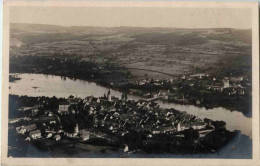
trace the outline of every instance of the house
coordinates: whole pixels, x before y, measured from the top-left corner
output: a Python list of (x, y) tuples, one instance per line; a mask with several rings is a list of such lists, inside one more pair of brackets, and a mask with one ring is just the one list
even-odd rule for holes
[(210, 127), (212, 127), (212, 120), (206, 118), (204, 119), (204, 123), (205, 123)]
[(51, 138), (52, 137), (52, 133), (48, 133), (46, 137), (47, 138)]
[(113, 126), (110, 126), (109, 130), (113, 130), (114, 129)]
[(153, 131), (152, 129), (152, 134), (160, 134), (162, 132), (158, 129), (154, 129)]
[(166, 115), (168, 117), (172, 115), (173, 115), (173, 113), (169, 111), (168, 111)]
[(242, 77), (232, 77), (229, 79), (233, 82), (240, 82), (244, 80), (244, 78)]
[(72, 114), (76, 114), (76, 110), (72, 108), (71, 111)]
[(12, 119), (9, 119), (9, 123), (14, 124), (12, 123), (16, 123), (20, 121), (20, 118), (16, 118)]
[(60, 103), (59, 104), (59, 108), (58, 112), (62, 114), (64, 113), (68, 113), (69, 106), (70, 106), (69, 102), (65, 101)]
[(26, 128), (25, 130), (24, 126), (20, 126), (22, 127), (16, 127), (16, 129), (17, 133), (24, 134), (26, 133)]
[[(210, 89), (218, 91), (222, 91), (223, 89), (223, 87), (219, 85), (207, 85), (207, 89)], [(226, 84), (226, 86), (227, 86), (227, 85)]]
[(33, 125), (30, 125), (18, 127), (16, 129), (18, 133), (25, 134), (27, 132), (32, 131), (30, 130), (35, 130), (37, 128), (35, 124), (31, 124)]
[(239, 95), (244, 95), (245, 93), (244, 89), (239, 89), (238, 92)]
[(24, 126), (24, 128), (28, 131), (35, 130), (37, 128), (35, 124), (31, 124), (33, 125)]
[(84, 105), (84, 108), (90, 105), (90, 102), (86, 101)]
[(48, 123), (52, 124), (56, 124), (56, 121), (54, 120), (52, 120)]
[(49, 110), (45, 110), (44, 112), (45, 116), (53, 116), (53, 113)]
[(224, 84), (223, 88), (229, 88), (230, 86), (229, 81), (226, 77), (224, 80), (223, 78), (223, 84)]
[(83, 103), (87, 103), (85, 102), (91, 103), (93, 98), (95, 97), (91, 96), (87, 96), (89, 97), (85, 97), (85, 100), (84, 98)]
[(39, 112), (39, 108), (42, 106), (38, 105), (34, 105), (36, 106), (32, 107), (31, 112), (33, 116), (37, 114)]
[(185, 124), (183, 123), (178, 123), (177, 126), (177, 131), (181, 131), (185, 130)]
[(84, 141), (89, 140), (90, 136), (90, 132), (85, 130), (82, 130), (80, 133), (80, 138)]
[(117, 112), (116, 111), (113, 115), (114, 118), (119, 118), (120, 116), (121, 115)]
[(207, 76), (207, 77), (209, 76), (202, 73), (201, 73), (199, 74), (190, 75), (191, 78), (199, 78), (200, 79)]
[(152, 134), (156, 134), (165, 133), (169, 130), (170, 132), (171, 129), (167, 127), (160, 127), (158, 126), (154, 129), (152, 129)]
[(23, 111), (21, 112), (25, 111), (32, 110), (33, 107), (22, 107), (17, 110), (19, 111)]
[(92, 115), (93, 114), (95, 109), (92, 107), (90, 107), (89, 111), (89, 115)]
[(39, 130), (33, 130), (35, 131), (30, 131), (29, 135), (32, 139), (36, 139), (41, 138), (41, 131)]
[(52, 121), (56, 121), (56, 117), (54, 116), (44, 116), (46, 117), (41, 117), (34, 121), (38, 123), (43, 123), (48, 124), (55, 123), (57, 122), (50, 122)]
[(124, 152), (128, 152), (129, 150), (128, 145), (125, 145)]
[(206, 124), (203, 122), (192, 122), (191, 125), (192, 128), (195, 129), (202, 129), (206, 127)]
[(57, 141), (61, 140), (61, 138), (60, 134), (57, 134), (53, 136), (53, 138), (56, 142)]
[(138, 82), (138, 85), (145, 85), (148, 81), (145, 79), (141, 80)]
[(172, 132), (176, 131), (176, 128), (173, 126), (167, 126), (169, 127), (164, 127), (163, 129), (164, 133), (168, 132)]
[(147, 135), (148, 138), (152, 138), (153, 136), (150, 134)]

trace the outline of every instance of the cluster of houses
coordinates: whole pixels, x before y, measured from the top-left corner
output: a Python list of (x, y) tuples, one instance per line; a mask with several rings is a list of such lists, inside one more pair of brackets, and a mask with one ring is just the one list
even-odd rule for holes
[[(55, 126), (57, 119), (53, 116), (49, 116), (47, 117), (41, 117), (33, 120), (29, 119), (25, 119), (27, 120), (22, 122), (26, 123), (23, 125), (17, 126), (16, 129), (17, 133), (27, 136), (25, 140), (29, 140), (33, 139), (34, 140), (42, 138), (52, 138), (57, 141), (61, 139), (61, 138), (60, 134), (63, 132), (62, 130), (56, 131), (52, 128), (53, 123)], [(37, 123), (41, 123), (44, 128), (46, 134), (43, 135), (42, 130), (37, 127)], [(17, 123), (21, 122), (22, 119), (24, 120), (24, 118), (22, 118), (19, 121), (14, 121)]]
[(27, 132), (30, 138), (26, 138), (29, 139), (38, 139), (42, 137), (41, 134), (40, 130), (37, 130), (37, 126), (34, 124), (30, 124), (32, 125), (23, 125), (19, 127), (16, 127), (17, 134), (18, 133), (25, 135)]
[(226, 93), (228, 95), (239, 95), (243, 96), (247, 90), (247, 86), (250, 86), (250, 84), (248, 80), (245, 81), (243, 78), (244, 77), (224, 77), (222, 80), (222, 82), (217, 80), (216, 78), (213, 78), (210, 84), (205, 87), (209, 90), (216, 90), (220, 92)]
[[(206, 89), (211, 89), (215, 90), (222, 91), (225, 89), (240, 89), (238, 88), (245, 90), (246, 88), (246, 86), (250, 86), (252, 84), (248, 83), (251, 82), (247, 79), (246, 81), (243, 77), (228, 77), (218, 78), (211, 76), (207, 74), (193, 74), (195, 75), (191, 75), (188, 77), (182, 76), (181, 78), (184, 80), (188, 81), (190, 86), (193, 86), (194, 81), (201, 81), (206, 84), (205, 85)], [(240, 93), (240, 95), (243, 95), (245, 93)]]
[[(44, 134), (42, 133), (42, 129), (37, 128), (37, 124), (33, 123), (27, 125), (23, 125), (16, 127), (16, 132), (27, 136), (26, 140), (46, 138), (57, 141), (61, 140), (63, 137), (84, 140), (83, 141), (89, 140), (94, 135), (98, 137), (103, 134), (97, 134), (99, 130), (107, 134), (112, 134), (112, 133), (123, 136), (131, 131), (143, 132), (147, 133), (147, 137), (152, 137), (156, 134), (166, 133), (170, 134), (174, 133), (178, 136), (182, 136), (181, 131), (192, 128), (196, 130), (204, 131), (209, 129), (214, 130), (210, 122), (206, 122), (192, 115), (190, 115), (185, 112), (180, 112), (173, 109), (161, 109), (158, 104), (152, 101), (146, 100), (128, 100), (126, 94), (122, 94), (122, 98), (120, 99), (110, 95), (110, 89), (107, 94), (102, 97), (97, 98), (92, 96), (89, 96), (84, 99), (76, 98), (71, 98), (59, 103), (58, 110), (56, 114), (49, 110), (45, 110), (43, 116), (32, 121), (35, 122), (40, 122), (44, 127)], [(62, 125), (60, 121), (60, 116), (64, 115), (69, 116), (72, 114), (77, 114), (78, 111), (87, 111), (90, 116), (93, 117), (93, 123), (91, 131), (87, 129), (80, 129), (77, 121), (73, 132), (66, 132), (62, 129)], [(72, 110), (71, 105), (77, 105), (79, 104), (83, 105), (83, 110)], [(53, 129), (52, 125), (60, 125), (58, 130)], [(27, 122), (31, 122), (30, 118)], [(18, 122), (17, 120), (12, 123)]]
[(17, 133), (22, 134), (22, 135), (26, 136), (26, 140), (34, 140), (43, 138), (50, 139), (57, 141), (59, 141), (63, 138), (61, 137), (76, 138), (85, 141), (89, 139), (90, 137), (90, 132), (87, 130), (83, 130), (79, 131), (78, 126), (78, 124), (76, 124), (74, 132), (72, 133), (64, 132), (61, 128), (59, 131), (51, 130), (48, 127), (48, 124), (44, 124), (44, 126), (47, 126), (47, 128), (45, 128), (45, 135), (43, 135), (41, 130), (37, 128), (36, 124), (30, 124), (28, 125), (24, 125), (17, 127), (16, 128)]
[[(127, 100), (123, 94), (121, 99), (111, 96), (109, 92), (106, 97), (96, 98), (92, 96), (87, 97), (82, 100), (84, 106), (84, 110), (89, 112), (89, 116), (93, 116), (93, 128), (98, 131), (99, 130), (105, 131), (108, 133), (116, 133), (123, 136), (133, 130), (137, 131), (148, 132), (147, 136), (152, 137), (153, 134), (168, 133), (180, 132), (186, 129), (192, 128), (196, 130), (202, 130), (208, 127), (212, 127), (211, 123), (205, 122), (198, 118), (194, 116), (190, 115), (185, 112), (180, 112), (173, 109), (163, 109), (159, 108), (159, 105), (151, 101), (143, 100)], [(63, 102), (59, 107), (64, 108)]]
[(184, 87), (180, 87), (180, 85), (185, 84), (189, 84), (187, 85), (191, 88), (199, 88), (199, 90), (202, 90), (210, 92), (218, 92), (222, 94), (230, 96), (234, 95), (243, 96), (248, 93), (250, 92), (249, 88), (251, 85), (249, 80), (242, 77), (228, 77), (218, 78), (208, 75), (210, 74), (206, 74), (200, 73), (202, 74), (195, 74), (187, 76), (183, 75), (179, 77), (180, 78), (174, 81), (172, 80), (174, 79), (165, 80), (161, 80), (155, 79), (157, 80), (150, 79), (152, 80), (145, 79), (137, 81), (136, 82), (135, 84), (141, 87), (144, 86), (149, 85), (160, 87), (158, 91), (146, 92), (145, 92), (140, 89), (136, 89), (132, 88), (128, 91), (133, 94), (137, 94), (147, 98), (160, 98), (164, 100), (173, 100), (177, 101), (179, 100), (183, 102), (184, 98), (184, 96), (176, 97), (177, 93)]
[(69, 138), (79, 138), (84, 141), (86, 141), (90, 139), (90, 137), (91, 133), (87, 130), (80, 130), (79, 132), (79, 127), (77, 122), (74, 129), (74, 132), (70, 133), (71, 132), (64, 132), (64, 136), (67, 136)]
[[(78, 124), (75, 125), (75, 127), (74, 132), (66, 132), (62, 129), (62, 125), (59, 116), (66, 115), (70, 113), (71, 113), (75, 114), (75, 110), (69, 111), (71, 106), (73, 105), (77, 105), (83, 99), (77, 98), (68, 98), (67, 100), (59, 103), (58, 110), (58, 114), (54, 114), (51, 110), (48, 109), (44, 110), (43, 114), (38, 118), (32, 117), (40, 111), (38, 110), (43, 108), (43, 105), (36, 105), (32, 107), (21, 107), (17, 110), (21, 112), (25, 115), (25, 117), (10, 119), (9, 122), (11, 124), (19, 124), (16, 128), (16, 132), (25, 136), (26, 136), (26, 140), (30, 140), (32, 139), (34, 140), (43, 138), (52, 139), (56, 141), (58, 141), (62, 139), (62, 137), (74, 138), (79, 139), (84, 141), (89, 140), (90, 136), (91, 133), (87, 130), (84, 129), (80, 130)], [(38, 129), (36, 123), (40, 124), (39, 123), (43, 126), (44, 126), (44, 136), (42, 132), (39, 128)], [(54, 129), (52, 125), (60, 125), (58, 131)], [(109, 90), (108, 99), (111, 100), (110, 92)], [(98, 102), (99, 98), (97, 101)]]

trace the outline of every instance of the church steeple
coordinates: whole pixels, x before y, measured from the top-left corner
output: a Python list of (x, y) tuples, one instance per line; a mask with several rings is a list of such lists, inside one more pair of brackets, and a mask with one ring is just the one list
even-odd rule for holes
[(78, 134), (79, 130), (79, 127), (77, 122), (74, 130), (74, 134)]
[(109, 90), (107, 94), (107, 97), (108, 101), (112, 101), (111, 100), (110, 87)]
[(122, 100), (127, 101), (127, 92), (125, 90), (122, 94), (121, 99)]

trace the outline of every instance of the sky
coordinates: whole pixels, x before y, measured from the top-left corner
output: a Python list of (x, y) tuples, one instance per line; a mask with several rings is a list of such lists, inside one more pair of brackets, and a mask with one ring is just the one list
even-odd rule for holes
[(205, 8), (161, 8), (127, 7), (129, 8), (121, 7), (110, 7), (112, 8), (104, 7), (31, 7), (10, 7), (10, 22), (15, 23), (49, 24), (53, 25), (70, 26), (88, 26), (111, 27), (127, 26), (142, 27), (163, 27), (186, 28), (227, 28), (250, 29), (252, 25), (251, 10), (243, 8)]

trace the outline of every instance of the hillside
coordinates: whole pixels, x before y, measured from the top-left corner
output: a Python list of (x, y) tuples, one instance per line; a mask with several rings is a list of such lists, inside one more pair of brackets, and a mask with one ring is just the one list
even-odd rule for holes
[[(251, 67), (251, 30), (227, 29), (229, 28), (215, 29), (188, 29), (166, 28), (123, 27), (82, 27), (76, 26), (70, 27), (66, 27), (51, 25), (29, 24), (20, 24), (12, 23), (10, 26), (10, 44), (11, 48), (10, 52), (10, 56), (41, 56), (52, 55), (81, 56), (83, 61), (94, 61), (101, 65), (107, 62), (112, 62), (129, 69), (134, 79), (147, 77), (152, 78), (168, 78), (172, 75), (178, 75), (197, 72), (213, 72), (223, 74), (223, 70), (227, 74), (231, 71), (238, 74), (247, 75), (248, 71)], [(235, 60), (237, 63), (230, 63)]]

